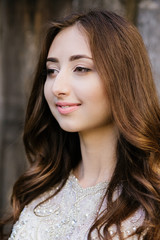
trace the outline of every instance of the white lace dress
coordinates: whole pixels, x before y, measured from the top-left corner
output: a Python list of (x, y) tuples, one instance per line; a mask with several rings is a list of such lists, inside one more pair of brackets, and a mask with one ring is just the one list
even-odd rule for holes
[[(70, 175), (65, 185), (59, 193), (44, 203), (36, 207), (39, 203), (43, 201), (54, 193), (56, 189), (53, 190), (42, 195), (33, 201), (24, 208), (17, 223), (14, 226), (9, 240), (87, 240), (87, 235), (90, 228), (95, 218), (104, 194), (106, 190), (108, 183), (106, 182), (97, 184), (96, 186), (90, 187), (84, 189), (79, 185), (78, 181), (72, 173)], [(122, 223), (122, 230), (125, 237), (126, 237), (138, 227), (141, 225), (144, 219), (144, 213), (142, 209), (139, 209), (132, 217)], [(97, 232), (95, 230), (92, 234), (92, 240), (98, 240)], [(116, 229), (114, 225), (110, 229), (110, 234), (115, 235)], [(135, 236), (126, 239), (132, 240), (136, 240), (139, 238)], [(114, 235), (113, 240), (118, 240), (119, 238)], [(101, 210), (106, 206), (102, 206)]]

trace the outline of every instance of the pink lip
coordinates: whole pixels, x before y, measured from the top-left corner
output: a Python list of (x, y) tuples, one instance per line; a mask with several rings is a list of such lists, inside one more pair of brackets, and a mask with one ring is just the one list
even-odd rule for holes
[(78, 109), (80, 105), (81, 104), (73, 103), (61, 102), (57, 102), (56, 104), (58, 111), (62, 114), (68, 114)]

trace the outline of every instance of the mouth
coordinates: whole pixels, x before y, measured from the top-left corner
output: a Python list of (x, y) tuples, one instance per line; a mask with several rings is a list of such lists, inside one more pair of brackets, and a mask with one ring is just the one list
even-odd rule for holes
[(68, 106), (63, 106), (57, 105), (57, 107), (61, 107), (63, 109), (71, 107), (72, 106), (66, 105)]
[(56, 103), (57, 108), (60, 113), (63, 114), (68, 114), (76, 110), (80, 107), (81, 104), (77, 103), (67, 103), (61, 102), (63, 103), (57, 102), (59, 103)]

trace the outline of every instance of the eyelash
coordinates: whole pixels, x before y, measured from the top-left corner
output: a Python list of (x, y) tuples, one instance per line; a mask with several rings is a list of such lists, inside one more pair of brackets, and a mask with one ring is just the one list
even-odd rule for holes
[(79, 67), (81, 66), (77, 67), (74, 69), (74, 72), (78, 72), (85, 73), (91, 71), (91, 69), (83, 67)]
[[(91, 71), (91, 69), (83, 67), (78, 66), (78, 68), (77, 66), (74, 70), (74, 72), (82, 73), (86, 73)], [(57, 73), (60, 72), (56, 69), (47, 69), (46, 71), (47, 75), (56, 74), (57, 71)]]
[(54, 73), (59, 71), (55, 69), (54, 69), (48, 69), (46, 70), (47, 74), (47, 75), (56, 74)]

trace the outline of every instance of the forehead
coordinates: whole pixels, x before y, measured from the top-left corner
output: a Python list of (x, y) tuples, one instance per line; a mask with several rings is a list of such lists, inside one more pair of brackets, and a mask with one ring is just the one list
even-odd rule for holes
[(81, 26), (74, 25), (64, 29), (57, 34), (52, 43), (49, 50), (48, 57), (52, 57), (54, 55), (61, 54), (59, 53), (65, 54), (67, 53), (72, 55), (75, 54), (88, 54), (91, 58), (91, 52), (89, 44), (88, 38), (84, 30)]

